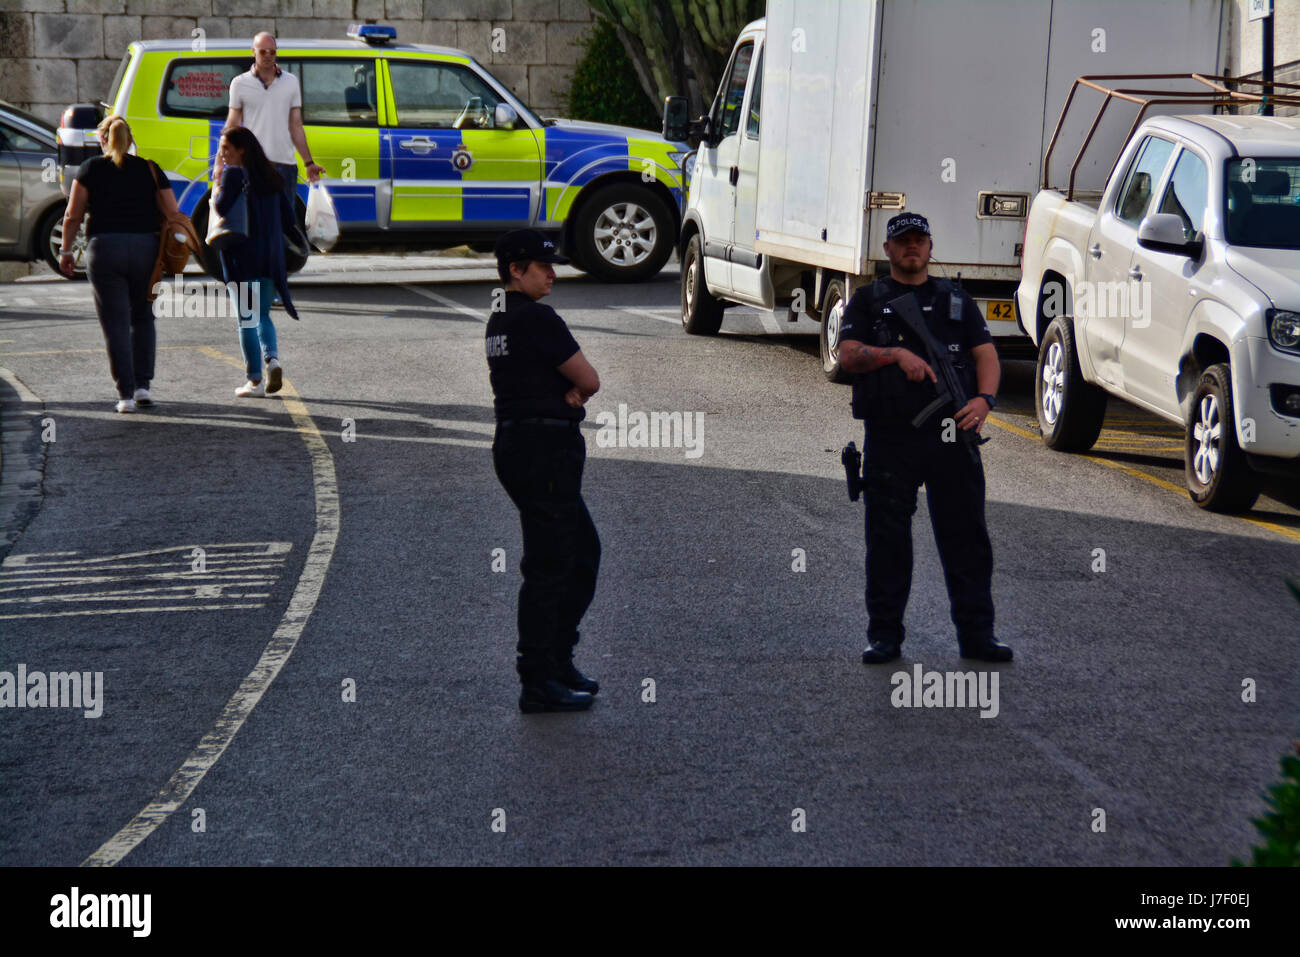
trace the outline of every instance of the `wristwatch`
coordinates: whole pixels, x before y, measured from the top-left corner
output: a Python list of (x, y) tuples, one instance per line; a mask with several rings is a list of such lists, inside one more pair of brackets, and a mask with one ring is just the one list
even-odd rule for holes
[(977, 397), (984, 399), (988, 405), (990, 411), (996, 408), (996, 398), (992, 394), (982, 393)]

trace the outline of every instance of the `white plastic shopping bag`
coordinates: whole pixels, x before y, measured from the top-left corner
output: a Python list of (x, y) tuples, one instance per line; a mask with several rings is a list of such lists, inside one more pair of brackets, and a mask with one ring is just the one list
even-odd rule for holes
[(305, 225), (309, 241), (322, 252), (328, 252), (337, 243), (339, 236), (338, 218), (334, 204), (325, 186), (318, 182), (310, 185), (305, 218)]

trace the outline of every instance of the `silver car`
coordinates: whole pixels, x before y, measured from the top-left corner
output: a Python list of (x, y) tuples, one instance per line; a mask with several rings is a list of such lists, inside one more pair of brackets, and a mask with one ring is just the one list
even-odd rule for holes
[[(56, 129), (48, 123), (0, 99), (0, 260), (34, 261), (45, 260), (57, 273), (65, 202), (58, 180)], [(85, 241), (83, 232), (72, 247), (78, 276), (85, 276)]]

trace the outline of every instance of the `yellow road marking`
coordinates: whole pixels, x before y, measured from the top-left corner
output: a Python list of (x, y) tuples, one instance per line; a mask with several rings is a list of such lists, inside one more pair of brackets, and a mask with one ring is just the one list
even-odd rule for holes
[[(1085, 454), (1081, 457), (1145, 481), (1156, 486), (1183, 496), (1187, 495), (1187, 487), (1177, 485), (1123, 463), (1116, 462), (1094, 455)], [(1229, 517), (1275, 533), (1292, 541), (1300, 542), (1300, 531), (1268, 521), (1240, 515), (1229, 515)], [(1027, 439), (1041, 441), (1041, 435), (1010, 423), (999, 417), (990, 415), (985, 422)], [(1148, 448), (1141, 451), (1155, 451)]]
[[(319, 598), (337, 542), (340, 520), (338, 493), (334, 461), (326, 443), (293, 385), (284, 379), (282, 400), (310, 454), (316, 507), (316, 527), (301, 574), (284, 615), (258, 661), (228, 701), (211, 729), (148, 806), (83, 862), (83, 866), (115, 866), (185, 803), (209, 770), (220, 759), (293, 652)], [(210, 347), (199, 346), (199, 352), (242, 369), (243, 364)]]

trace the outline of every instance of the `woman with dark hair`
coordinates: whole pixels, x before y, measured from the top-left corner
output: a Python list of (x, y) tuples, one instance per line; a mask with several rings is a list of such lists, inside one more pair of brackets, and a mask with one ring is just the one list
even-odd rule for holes
[(109, 356), (110, 368), (119, 396), (115, 409), (122, 414), (153, 405), (149, 388), (154, 375), (156, 338), (149, 282), (158, 253), (160, 234), (160, 207), (170, 215), (179, 212), (172, 187), (156, 166), (128, 152), (133, 141), (129, 126), (120, 115), (108, 116), (97, 129), (103, 153), (82, 163), (72, 184), (64, 220), (60, 270), (72, 277), (75, 266), (69, 248), (86, 213), (89, 242), (87, 272)]
[(276, 332), (270, 313), (274, 290), (278, 290), (288, 315), (298, 319), (287, 285), (282, 222), (292, 222), (293, 212), (285, 196), (281, 176), (267, 158), (256, 137), (247, 128), (237, 127), (223, 131), (218, 151), (224, 168), (212, 202), (216, 216), (228, 214), (243, 191), (247, 193), (248, 239), (219, 250), (225, 280), (229, 284), (254, 283), (251, 312), (246, 316), (239, 302), (250, 303), (250, 297), (240, 297), (234, 284), (229, 286), (239, 319), (241, 345), (248, 381), (235, 391), (236, 397), (260, 397), (280, 391), (283, 375), (278, 357)]

